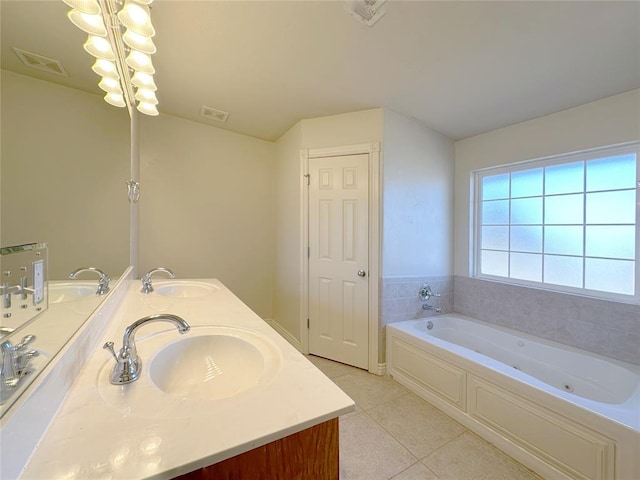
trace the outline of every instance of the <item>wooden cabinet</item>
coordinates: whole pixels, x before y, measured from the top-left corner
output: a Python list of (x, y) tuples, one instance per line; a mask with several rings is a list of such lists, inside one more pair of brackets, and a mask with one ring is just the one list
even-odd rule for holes
[(215, 464), (194, 471), (175, 478), (179, 480), (290, 480), (296, 479), (339, 480), (339, 445), (338, 418), (320, 424)]

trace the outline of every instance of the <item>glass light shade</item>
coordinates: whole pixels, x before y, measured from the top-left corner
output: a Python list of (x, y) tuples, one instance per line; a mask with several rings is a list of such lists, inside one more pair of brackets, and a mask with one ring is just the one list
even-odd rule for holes
[(106, 102), (114, 106), (119, 107), (125, 107), (126, 105), (124, 98), (122, 94), (114, 93), (107, 93), (104, 98)]
[(144, 102), (140, 102), (137, 106), (137, 110), (143, 113), (151, 116), (155, 116), (159, 115), (159, 113), (155, 105), (153, 104), (148, 103)]
[(145, 5), (141, 5), (131, 1), (132, 0), (126, 0), (123, 8), (117, 14), (118, 18), (123, 25), (135, 33), (148, 37), (151, 37), (155, 35), (155, 31), (151, 23), (149, 7)]
[(147, 54), (152, 54), (156, 53), (156, 48), (153, 41), (150, 37), (143, 36), (136, 33), (128, 29), (123, 36), (123, 40), (129, 47)]
[(146, 89), (140, 88), (142, 89), (138, 89), (134, 97), (141, 102), (157, 105), (158, 101), (154, 91)]
[(137, 87), (155, 91), (157, 87), (154, 80), (152, 75), (146, 73), (140, 72), (135, 72), (131, 80), (132, 84)]
[(146, 73), (151, 75), (155, 73), (155, 70), (152, 63), (150, 56), (144, 53), (140, 52), (136, 50), (132, 50), (129, 54), (126, 59), (126, 63), (137, 72), (141, 72)]
[(67, 5), (80, 12), (92, 15), (100, 14), (101, 10), (97, 1), (98, 0), (63, 0)]
[(99, 58), (93, 63), (92, 70), (99, 75), (105, 78), (109, 78), (118, 79), (119, 77), (116, 66), (113, 62), (103, 59)]
[(118, 80), (110, 78), (103, 78), (98, 85), (100, 88), (106, 92), (111, 93), (123, 94), (122, 89)]
[(90, 35), (84, 45), (85, 50), (96, 58), (100, 58), (111, 61), (115, 61), (115, 55), (111, 46), (108, 40), (102, 37)]
[(85, 13), (75, 10), (70, 10), (67, 15), (70, 21), (77, 27), (89, 34), (103, 37), (107, 36), (107, 31), (102, 16), (98, 14), (94, 15)]

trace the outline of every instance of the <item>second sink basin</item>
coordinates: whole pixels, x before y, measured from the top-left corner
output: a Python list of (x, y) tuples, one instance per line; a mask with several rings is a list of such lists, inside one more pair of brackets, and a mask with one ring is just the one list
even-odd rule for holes
[(252, 331), (228, 326), (208, 326), (206, 327), (193, 327), (189, 333), (160, 349), (150, 361), (148, 370), (151, 382), (165, 393), (186, 398), (215, 400), (236, 395), (244, 391), (268, 382), (278, 372), (280, 365), (280, 350), (265, 337)]
[(206, 296), (211, 294), (218, 290), (218, 286), (211, 284), (202, 282), (182, 281), (176, 281), (174, 282), (158, 282), (157, 286), (154, 287), (154, 292), (162, 296), (184, 298), (193, 298)]
[(49, 282), (48, 289), (49, 303), (54, 304), (59, 303), (63, 303), (80, 300), (89, 297), (96, 297), (97, 283), (63, 282)]

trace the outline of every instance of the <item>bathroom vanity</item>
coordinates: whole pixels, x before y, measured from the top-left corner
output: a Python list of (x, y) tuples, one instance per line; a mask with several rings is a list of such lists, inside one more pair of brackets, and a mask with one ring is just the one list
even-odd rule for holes
[[(140, 281), (124, 278), (49, 368), (34, 383), (30, 397), (17, 404), (15, 415), (3, 419), (3, 447), (9, 435), (30, 452), (30, 457), (22, 462), (3, 454), (2, 473), (10, 478), (182, 478), (186, 479), (227, 478), (296, 478), (337, 479), (339, 474), (338, 457), (338, 417), (355, 409), (354, 402), (217, 280), (177, 281), (154, 281), (155, 291), (143, 295)], [(175, 314), (188, 322), (192, 328), (182, 336), (173, 324), (153, 321), (138, 328), (135, 340), (142, 367), (139, 379), (126, 385), (112, 385), (109, 380), (115, 361), (101, 346), (111, 339), (119, 349), (125, 328), (142, 317), (157, 314)], [(19, 420), (47, 414), (36, 410), (46, 402), (45, 397), (67, 381), (70, 386), (64, 400), (51, 419), (41, 418), (43, 435), (35, 443), (27, 440), (35, 428), (32, 424), (22, 433)]]

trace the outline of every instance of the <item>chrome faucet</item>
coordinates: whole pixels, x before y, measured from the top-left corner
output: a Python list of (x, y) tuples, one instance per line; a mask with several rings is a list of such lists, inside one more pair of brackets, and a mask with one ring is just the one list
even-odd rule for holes
[(433, 310), (437, 313), (441, 313), (441, 307), (435, 307), (426, 303), (430, 299), (433, 297), (440, 297), (440, 294), (433, 293), (430, 286), (426, 284), (423, 284), (418, 293), (420, 299), (424, 302), (422, 306), (423, 310)]
[(13, 345), (9, 340), (5, 341), (0, 344), (1, 359), (0, 368), (0, 404), (6, 399), (18, 385), (21, 379), (30, 372), (29, 365), (30, 359), (39, 355), (38, 350), (28, 350), (25, 348), (37, 338), (33, 335), (28, 335), (23, 338), (19, 344)]
[(442, 309), (439, 307), (435, 307), (426, 303), (422, 305), (423, 310), (433, 310), (437, 313), (441, 313)]
[(114, 343), (110, 341), (104, 344), (103, 348), (109, 350), (117, 362), (111, 373), (110, 382), (115, 385), (121, 385), (133, 382), (138, 379), (141, 371), (142, 363), (138, 356), (135, 341), (135, 333), (139, 327), (148, 323), (160, 321), (167, 321), (174, 324), (181, 335), (190, 330), (190, 325), (179, 316), (171, 314), (155, 314), (140, 319), (128, 326), (125, 330), (123, 338), (123, 346), (116, 355), (114, 348)]
[(69, 274), (69, 279), (76, 279), (80, 273), (89, 271), (97, 273), (100, 277), (96, 294), (101, 295), (107, 294), (110, 288), (109, 285), (110, 279), (105, 272), (97, 268), (93, 267), (84, 267), (76, 270)]
[(141, 293), (147, 294), (153, 292), (153, 288), (151, 278), (152, 275), (156, 273), (161, 272), (168, 274), (169, 278), (175, 278), (175, 273), (171, 270), (167, 268), (163, 267), (158, 267), (151, 270), (144, 275), (141, 280), (142, 282), (142, 286)]

